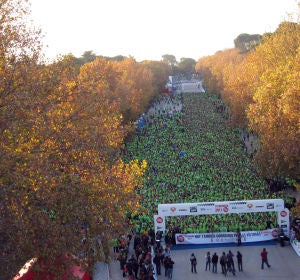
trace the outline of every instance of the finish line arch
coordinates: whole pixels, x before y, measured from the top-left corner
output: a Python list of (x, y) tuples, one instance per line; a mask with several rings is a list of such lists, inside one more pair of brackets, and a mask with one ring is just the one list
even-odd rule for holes
[(158, 215), (154, 215), (155, 234), (159, 231), (165, 233), (166, 229), (166, 225), (165, 218), (171, 216), (187, 216), (221, 214), (233, 214), (248, 213), (271, 212), (277, 212), (277, 221), (279, 228), (282, 228), (286, 236), (290, 236), (290, 231), (289, 210), (284, 207), (284, 203), (283, 199), (266, 199), (264, 200), (252, 200), (211, 202), (189, 203), (161, 204), (158, 205)]

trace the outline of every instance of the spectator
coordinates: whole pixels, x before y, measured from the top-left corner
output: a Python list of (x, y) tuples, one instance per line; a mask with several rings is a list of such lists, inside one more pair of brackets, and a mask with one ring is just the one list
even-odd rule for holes
[(194, 273), (194, 272), (197, 273), (196, 264), (197, 266), (197, 260), (194, 254), (195, 253), (192, 253), (190, 258), (191, 266), (191, 272)]
[(239, 250), (238, 252), (237, 250), (237, 259), (238, 267), (239, 271), (243, 271), (242, 260), (242, 255)]
[(154, 258), (153, 261), (156, 267), (156, 269), (157, 275), (161, 275), (161, 259), (158, 253), (156, 253)]
[(215, 252), (212, 257), (212, 271), (213, 273), (217, 273), (218, 256), (216, 252)]
[(230, 249), (227, 255), (227, 270), (228, 272), (232, 272), (232, 273), (235, 277), (235, 268), (233, 258), (234, 255), (233, 254)]
[(132, 271), (136, 279), (138, 278), (138, 263), (135, 257), (133, 256), (135, 255), (132, 255), (129, 260), (129, 262), (131, 265)]
[(210, 272), (211, 260), (210, 252), (207, 252), (205, 257), (206, 259), (206, 269), (205, 269), (207, 272), (207, 268)]
[(168, 271), (168, 262), (167, 264), (169, 257), (168, 255), (164, 255), (163, 262), (165, 270), (165, 277), (167, 277), (168, 273), (167, 275)]
[(227, 267), (226, 269), (227, 262), (227, 258), (225, 252), (223, 252), (221, 257), (220, 259), (220, 263), (222, 271), (222, 275), (223, 273), (226, 277), (227, 275)]
[(269, 268), (271, 267), (268, 262), (268, 251), (267, 253), (266, 248), (263, 248), (263, 251), (261, 253), (261, 257), (262, 261), (261, 265), (261, 269), (264, 269), (264, 264), (266, 264)]
[(166, 263), (167, 273), (168, 280), (171, 280), (172, 278), (173, 273), (173, 269), (174, 261), (170, 258), (172, 257), (167, 257)]

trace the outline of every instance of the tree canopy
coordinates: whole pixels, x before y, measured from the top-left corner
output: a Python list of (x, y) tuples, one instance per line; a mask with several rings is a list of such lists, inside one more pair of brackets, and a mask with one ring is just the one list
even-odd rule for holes
[(245, 53), (249, 51), (261, 43), (262, 39), (263, 36), (259, 34), (250, 34), (244, 33), (239, 35), (238, 35), (236, 39), (234, 39), (234, 44), (235, 48), (239, 49), (241, 53)]
[(258, 136), (260, 141), (260, 147), (256, 154), (255, 159), (260, 171), (267, 177), (275, 179), (288, 177), (299, 178), (299, 165), (300, 155), (299, 146), (300, 93), (298, 89), (300, 31), (298, 23), (290, 22), (282, 22), (274, 33), (265, 35), (261, 43), (249, 52), (242, 54), (234, 50), (227, 50), (208, 57), (202, 58), (197, 62), (196, 69), (204, 74), (205, 83), (211, 92), (219, 92), (229, 108), (231, 124), (244, 128), (248, 128)]
[[(30, 13), (26, 1), (9, 0), (1, 2), (0, 9), (1, 18), (0, 47), (0, 93), (0, 225), (1, 278), (11, 279), (27, 260), (37, 257), (51, 270), (61, 273), (54, 264), (58, 257), (67, 255), (85, 256), (79, 260), (91, 270), (95, 260), (105, 259), (109, 257), (108, 247), (111, 239), (126, 231), (128, 213), (133, 213), (139, 209), (139, 196), (135, 194), (134, 189), (142, 188), (147, 161), (132, 161), (124, 163), (120, 155), (123, 147), (125, 137), (134, 129), (133, 121), (149, 106), (149, 102), (158, 94), (154, 78), (166, 79), (168, 74), (163, 64), (155, 66), (157, 73), (161, 73), (162, 77), (141, 63), (137, 63), (133, 58), (114, 60), (96, 57), (91, 52), (85, 52), (89, 59), (83, 63), (71, 54), (59, 58), (51, 64), (43, 64), (41, 55), (40, 32), (26, 25)], [(96, 240), (101, 241), (102, 247), (98, 246)]]

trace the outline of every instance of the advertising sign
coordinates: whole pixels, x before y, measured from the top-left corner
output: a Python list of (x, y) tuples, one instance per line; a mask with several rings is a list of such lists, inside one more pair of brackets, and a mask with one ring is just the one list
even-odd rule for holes
[[(187, 234), (175, 234), (176, 244), (207, 244), (230, 243), (237, 243), (237, 237), (236, 232), (217, 232), (215, 233), (203, 233), (199, 234), (195, 233)], [(277, 229), (267, 229), (269, 230), (257, 231), (241, 231), (242, 239), (242, 243), (252, 242), (267, 241), (277, 238)]]
[[(154, 215), (155, 234), (158, 230), (165, 231), (165, 217), (172, 216), (206, 215), (221, 214), (228, 214), (268, 212), (277, 212), (277, 220), (279, 228), (282, 228), (286, 236), (290, 237), (290, 231), (289, 210), (285, 208), (283, 199), (268, 199), (264, 200), (254, 200), (232, 201), (210, 202), (189, 203), (167, 204), (158, 204), (158, 215)], [(176, 239), (176, 244), (203, 244), (211, 242), (215, 243), (234, 242), (236, 238), (235, 233), (225, 232), (227, 233), (187, 234), (177, 234)], [(255, 231), (243, 232), (244, 242), (248, 242), (269, 240), (273, 239), (276, 232), (273, 230), (266, 230), (264, 231)], [(300, 243), (296, 244), (292, 244), (294, 248), (298, 248), (300, 253)]]
[(268, 199), (264, 200), (254, 200), (234, 201), (212, 202), (187, 203), (169, 204), (158, 204), (158, 216), (163, 219), (163, 223), (158, 223), (154, 217), (155, 227), (155, 231), (160, 230), (165, 231), (165, 217), (172, 216), (206, 215), (219, 214), (224, 214), (266, 212), (277, 212), (278, 222), (279, 227), (283, 229), (285, 234), (289, 237), (289, 230), (290, 226), (289, 219), (289, 210), (284, 207), (284, 201), (281, 199)]
[(154, 219), (155, 233), (158, 231), (165, 231), (165, 217), (163, 216), (158, 215), (154, 215)]
[(277, 220), (279, 227), (282, 228), (285, 235), (289, 236), (290, 221), (289, 220), (289, 210), (286, 208), (285, 208), (278, 213)]
[(284, 201), (281, 199), (269, 199), (265, 200), (256, 200), (234, 201), (213, 202), (199, 203), (190, 203), (168, 204), (158, 204), (158, 214), (168, 216), (175, 216), (198, 215), (223, 214), (230, 213), (270, 212), (276, 212), (280, 211), (284, 209)]

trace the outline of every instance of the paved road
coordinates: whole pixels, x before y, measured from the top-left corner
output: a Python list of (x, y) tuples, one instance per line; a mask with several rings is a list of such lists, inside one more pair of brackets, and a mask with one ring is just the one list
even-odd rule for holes
[[(173, 280), (216, 279), (223, 279), (224, 275), (220, 273), (221, 269), (220, 265), (218, 263), (218, 273), (216, 274), (205, 270), (205, 255), (208, 250), (212, 255), (215, 251), (220, 256), (223, 251), (227, 253), (230, 249), (235, 255), (238, 249), (243, 254), (243, 272), (237, 272), (235, 277), (231, 274), (226, 277), (231, 278), (246, 279), (265, 280), (269, 279), (276, 280), (300, 280), (300, 257), (296, 254), (291, 246), (280, 247), (279, 245), (271, 245), (267, 246), (252, 246), (230, 247), (207, 248), (182, 250), (172, 250), (171, 253), (172, 258), (175, 262), (173, 274)], [(124, 280), (118, 262), (114, 261), (109, 266), (111, 280)], [(269, 263), (272, 267), (270, 268), (265, 267), (263, 271), (260, 266), (261, 264), (260, 251), (265, 247), (269, 253)], [(198, 273), (193, 275), (190, 270), (190, 265), (189, 258), (191, 253), (195, 253), (198, 261), (197, 267)], [(168, 278), (159, 275), (158, 280), (164, 280)], [(237, 268), (236, 258), (234, 259), (236, 268)], [(162, 272), (164, 273), (164, 268), (162, 268)]]

